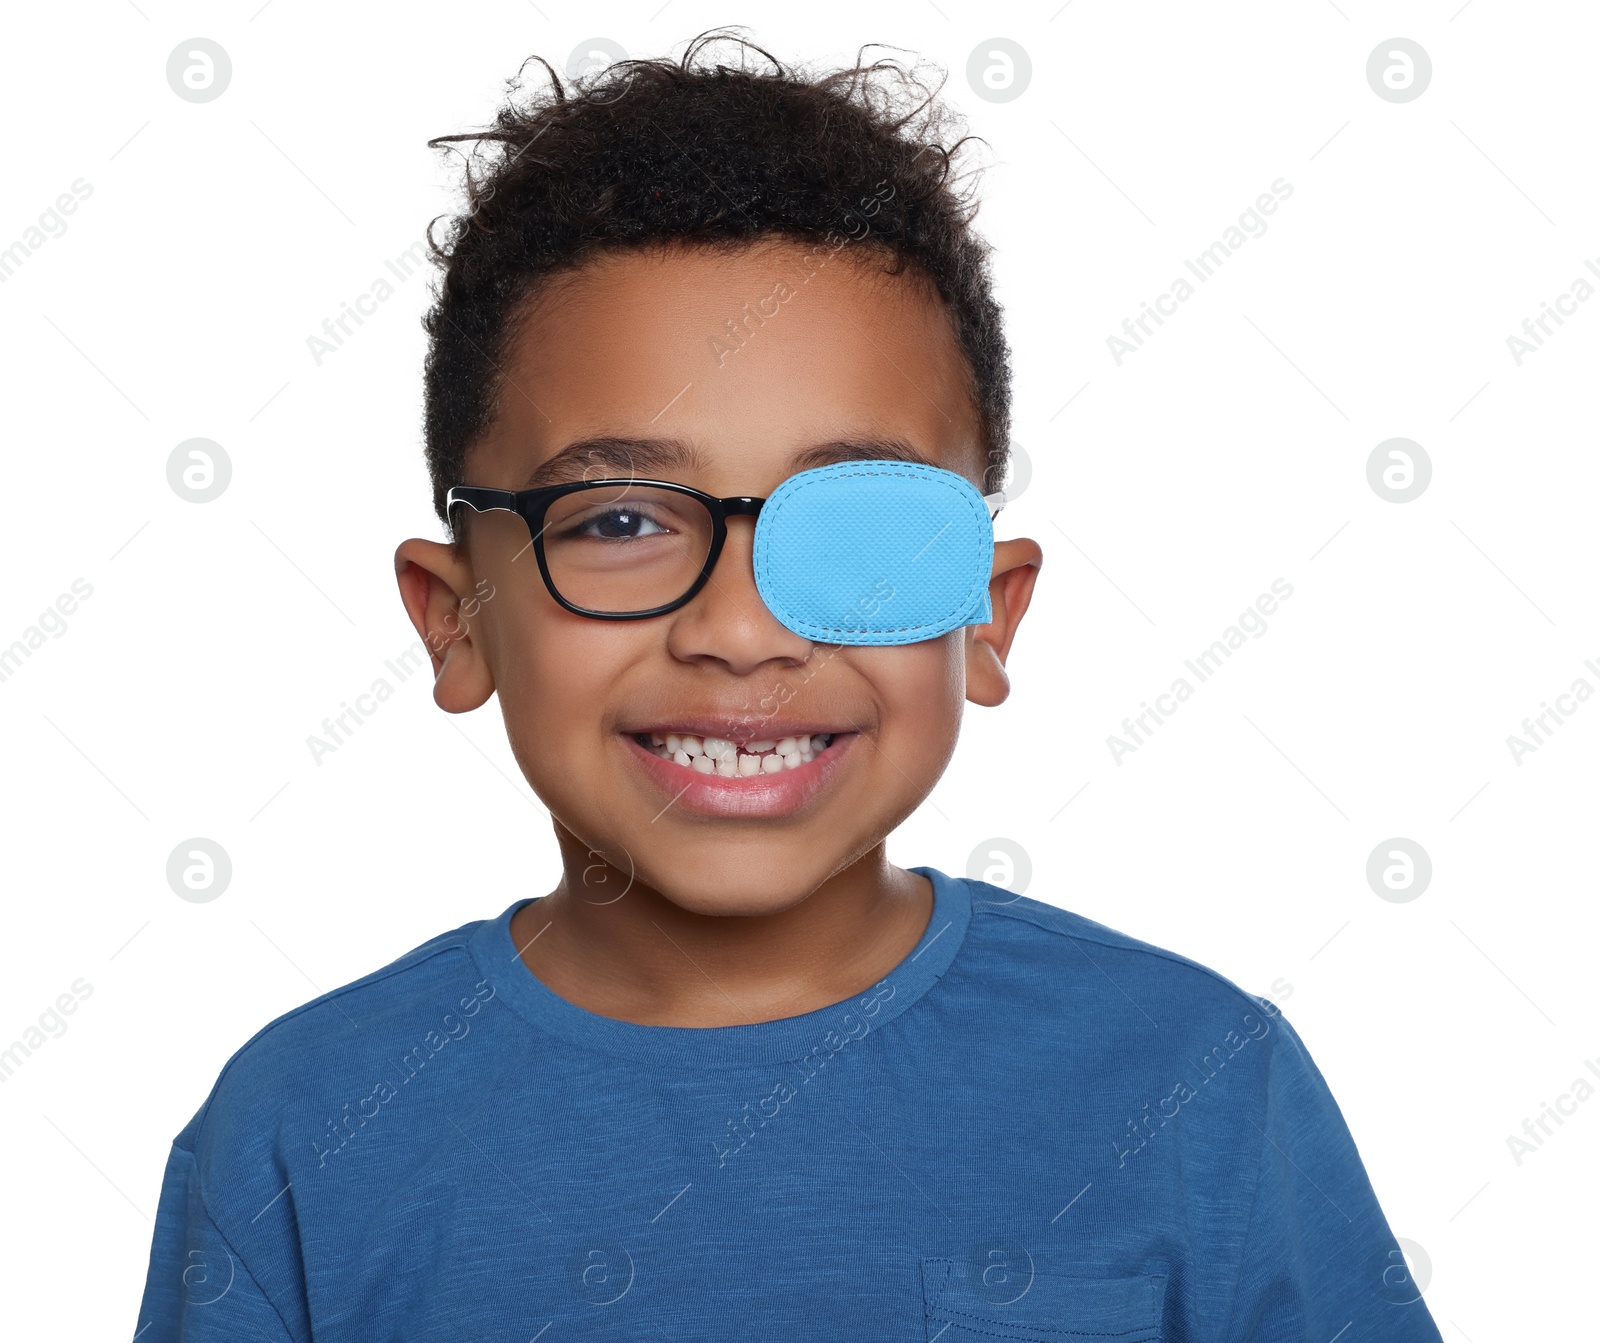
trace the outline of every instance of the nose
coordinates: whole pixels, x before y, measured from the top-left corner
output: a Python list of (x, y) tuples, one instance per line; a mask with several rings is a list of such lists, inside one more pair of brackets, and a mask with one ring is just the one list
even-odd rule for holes
[(754, 518), (737, 516), (728, 519), (725, 545), (705, 585), (687, 605), (669, 616), (668, 649), (674, 657), (687, 662), (719, 662), (736, 675), (745, 675), (773, 660), (794, 667), (802, 664), (812, 655), (813, 643), (779, 623), (762, 600), (754, 578), (752, 558)]

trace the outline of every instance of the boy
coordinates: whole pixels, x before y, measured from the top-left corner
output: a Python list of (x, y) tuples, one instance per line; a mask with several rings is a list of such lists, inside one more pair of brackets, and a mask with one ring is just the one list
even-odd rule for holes
[(457, 224), (429, 328), (426, 433), (435, 504), (453, 543), (407, 540), (395, 554), (404, 606), (433, 653), (436, 702), (460, 713), (498, 696), (513, 753), (554, 820), (565, 870), (551, 893), (466, 924), (271, 1023), (232, 1058), (169, 1157), (137, 1336), (165, 1340), (987, 1340), (1438, 1340), (1335, 1103), (1298, 1036), (1274, 1007), (1201, 966), (1053, 906), (887, 859), (884, 838), (925, 799), (952, 755), (964, 702), (998, 706), (1009, 691), (1005, 664), (1042, 560), (1033, 541), (992, 539), (1007, 446), (1008, 356), (969, 202), (951, 186), (939, 105), (897, 102), (890, 67), (817, 78), (709, 64), (702, 40), (678, 62), (631, 62), (498, 115), (500, 155)]

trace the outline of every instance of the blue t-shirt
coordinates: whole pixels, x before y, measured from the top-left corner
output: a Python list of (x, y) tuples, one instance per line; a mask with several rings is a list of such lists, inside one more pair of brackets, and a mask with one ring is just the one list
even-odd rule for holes
[(921, 1343), (1238, 1343), (1440, 1343), (1337, 1106), (1301, 1040), (1277, 1008), (1202, 966), (1059, 908), (921, 867), (934, 886), (933, 916), (916, 949), (878, 984), (835, 1006), (780, 1020), (717, 1029), (639, 1025), (594, 1014), (553, 993), (521, 962), (505, 913), (440, 935), (382, 968), (276, 1019), (237, 1051), (170, 1150), (136, 1334), (142, 1343), (556, 1342), (560, 1340)]

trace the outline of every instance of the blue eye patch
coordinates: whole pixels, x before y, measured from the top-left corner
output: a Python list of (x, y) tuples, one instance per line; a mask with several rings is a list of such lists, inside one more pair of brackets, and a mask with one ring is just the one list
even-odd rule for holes
[(907, 644), (934, 638), (958, 628), (992, 619), (988, 590), (994, 546), (992, 516), (1004, 502), (1003, 492), (986, 498), (963, 477), (943, 469), (894, 460), (849, 461), (800, 472), (783, 481), (760, 508), (753, 541), (754, 577), (762, 599), (779, 623), (814, 642), (867, 646)]

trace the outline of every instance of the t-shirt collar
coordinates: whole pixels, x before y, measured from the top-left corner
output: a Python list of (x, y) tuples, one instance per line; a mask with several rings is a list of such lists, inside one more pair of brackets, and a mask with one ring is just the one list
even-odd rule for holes
[(648, 1026), (595, 1014), (551, 991), (522, 961), (509, 929), (513, 915), (534, 898), (519, 899), (496, 918), (483, 921), (469, 939), (469, 950), (482, 974), (503, 1004), (541, 1030), (606, 1054), (696, 1066), (739, 1066), (797, 1060), (819, 1050), (826, 1052), (881, 1027), (916, 1003), (944, 974), (963, 944), (971, 916), (971, 894), (966, 883), (929, 867), (910, 868), (933, 883), (934, 902), (929, 924), (911, 952), (877, 984), (832, 1005), (799, 1015), (751, 1024), (711, 1027)]

